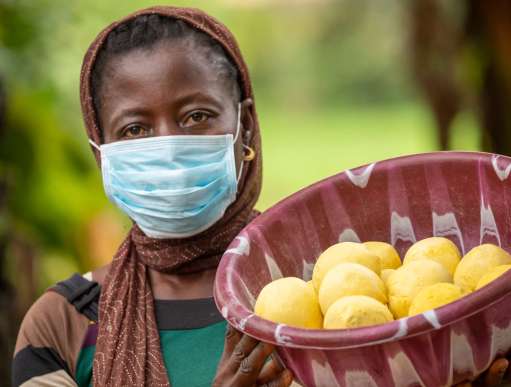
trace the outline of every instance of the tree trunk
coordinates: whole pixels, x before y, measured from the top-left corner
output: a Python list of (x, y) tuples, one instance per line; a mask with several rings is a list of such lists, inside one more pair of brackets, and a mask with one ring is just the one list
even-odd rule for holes
[[(5, 268), (9, 229), (7, 225), (7, 189), (8, 185), (6, 167), (0, 159), (0, 317), (0, 352), (0, 380), (8, 384), (11, 379), (11, 361), (17, 334), (18, 327), (20, 319), (14, 289), (10, 284), (7, 279)], [(0, 81), (0, 142), (5, 130), (6, 98), (1, 78)]]
[(415, 0), (410, 3), (409, 10), (410, 31), (408, 44), (412, 71), (415, 80), (424, 99), (431, 109), (437, 129), (438, 146), (442, 150), (447, 150), (449, 146), (450, 127), (456, 115), (460, 109), (461, 101), (460, 89), (456, 74), (456, 65), (460, 35), (459, 29), (451, 19), (446, 15), (439, 0)]
[(482, 67), (481, 82), (479, 91), (480, 107), (480, 122), (483, 129), (483, 150), (511, 156), (511, 110), (509, 106), (511, 99), (511, 47), (510, 43), (511, 31), (511, 2), (502, 0), (469, 0), (467, 27), (468, 36), (478, 48)]

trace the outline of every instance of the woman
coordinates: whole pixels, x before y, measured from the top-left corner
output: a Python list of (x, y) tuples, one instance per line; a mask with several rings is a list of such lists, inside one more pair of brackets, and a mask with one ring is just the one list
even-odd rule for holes
[(228, 329), (224, 339), (226, 324), (214, 306), (212, 293), (215, 269), (223, 252), (241, 229), (256, 215), (253, 209), (261, 188), (261, 161), (259, 129), (248, 72), (233, 36), (223, 25), (199, 10), (159, 7), (140, 11), (106, 28), (91, 45), (85, 56), (81, 74), (81, 103), (88, 135), (103, 175), (105, 189), (109, 198), (136, 222), (110, 265), (83, 277), (77, 275), (57, 285), (39, 299), (25, 317), (19, 334), (13, 368), (15, 385), (114, 386), (209, 386), (213, 383), (218, 386), (289, 385), (293, 378), (274, 361), (265, 362), (274, 348)]
[(253, 209), (261, 187), (261, 155), (259, 130), (248, 71), (233, 37), (223, 25), (199, 10), (167, 7), (144, 9), (111, 25), (99, 34), (85, 56), (81, 76), (81, 100), (85, 123), (92, 148), (101, 168), (106, 193), (111, 200), (133, 219), (134, 224), (110, 265), (83, 276), (76, 275), (52, 288), (37, 301), (26, 315), (19, 334), (13, 366), (14, 385), (111, 386), (253, 386), (257, 385), (290, 386), (293, 376), (274, 360), (266, 361), (274, 349), (228, 328), (224, 338), (226, 325), (213, 304), (212, 293), (215, 269), (224, 250), (237, 234), (256, 214)]

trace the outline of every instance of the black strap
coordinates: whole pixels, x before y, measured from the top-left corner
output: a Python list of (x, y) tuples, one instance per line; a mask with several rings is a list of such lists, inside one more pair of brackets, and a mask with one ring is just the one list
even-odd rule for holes
[[(220, 322), (224, 320), (215, 305), (213, 298), (209, 298), (185, 300), (155, 300), (155, 314), (158, 328), (162, 330), (171, 330), (194, 329), (205, 327)], [(66, 280), (56, 284), (51, 290), (55, 291), (67, 299), (76, 309), (80, 313), (84, 315), (91, 321), (98, 322), (98, 306), (101, 287), (97, 282), (90, 281), (78, 274), (74, 274), (73, 276)]]
[(95, 322), (98, 322), (98, 304), (100, 292), (101, 291), (100, 286), (97, 282), (90, 281), (78, 274), (75, 274), (66, 280), (58, 283), (50, 290), (55, 291), (67, 299), (76, 309), (80, 313), (84, 315), (89, 319)]

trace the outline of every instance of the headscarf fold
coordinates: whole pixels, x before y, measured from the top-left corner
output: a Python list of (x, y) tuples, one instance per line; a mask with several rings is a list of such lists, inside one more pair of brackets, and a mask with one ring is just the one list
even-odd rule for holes
[[(256, 214), (253, 210), (261, 189), (261, 172), (262, 168), (260, 134), (255, 105), (251, 106), (255, 126), (249, 144), (255, 151), (257, 157), (244, 167), (236, 201), (228, 207), (223, 218), (209, 229), (195, 236), (183, 239), (154, 239), (147, 236), (135, 224), (114, 257), (103, 284), (99, 304), (99, 329), (93, 367), (93, 386), (170, 386), (161, 351), (154, 311), (154, 300), (148, 276), (148, 268), (170, 273), (192, 273), (216, 267), (227, 246), (241, 230)], [(100, 32), (85, 54), (80, 77), (80, 95), (82, 111), (87, 132), (90, 139), (99, 144), (102, 138), (93, 102), (91, 75), (97, 56), (111, 31), (121, 24), (140, 15), (155, 14), (182, 20), (197, 29), (207, 34), (220, 43), (239, 70), (243, 99), (253, 97), (248, 70), (234, 37), (224, 25), (212, 17), (197, 9), (170, 7), (150, 7), (136, 12), (110, 25)], [(100, 153), (92, 147), (96, 159), (100, 164)]]

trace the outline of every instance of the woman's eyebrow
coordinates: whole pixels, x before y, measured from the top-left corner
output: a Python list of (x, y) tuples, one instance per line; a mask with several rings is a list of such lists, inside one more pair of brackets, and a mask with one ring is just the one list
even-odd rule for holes
[(113, 116), (111, 123), (112, 126), (116, 126), (117, 122), (123, 119), (134, 117), (147, 116), (150, 114), (148, 110), (138, 107), (134, 107), (132, 108), (127, 108), (121, 109), (117, 112), (114, 113)]
[(175, 103), (178, 105), (184, 105), (196, 102), (210, 103), (216, 105), (216, 107), (220, 108), (223, 106), (221, 102), (212, 95), (201, 91), (194, 91), (194, 92), (183, 95), (176, 98)]

